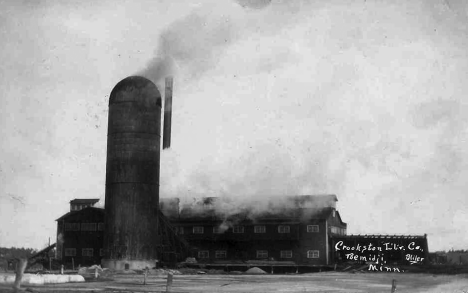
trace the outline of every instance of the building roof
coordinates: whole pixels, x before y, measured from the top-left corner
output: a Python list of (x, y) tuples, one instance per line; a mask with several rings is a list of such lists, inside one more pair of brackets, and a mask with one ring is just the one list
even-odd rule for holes
[(74, 199), (70, 201), (70, 204), (94, 204), (98, 202), (100, 200), (95, 198), (93, 199)]
[(98, 211), (104, 213), (104, 209), (103, 208), (91, 207), (87, 207), (77, 211), (71, 211), (61, 216), (60, 218), (56, 219), (56, 221), (62, 220), (72, 215), (75, 215), (84, 212), (91, 211), (89, 210)]
[(337, 197), (333, 194), (325, 194), (321, 195), (302, 195), (261, 198), (247, 201), (229, 198), (213, 197), (194, 198), (192, 202), (187, 202), (181, 203), (178, 198), (165, 198), (160, 199), (160, 206), (161, 210), (167, 217), (182, 220), (208, 220), (215, 221), (221, 218), (230, 218), (250, 220), (257, 219), (282, 219), (286, 218), (293, 219), (314, 219), (318, 220), (323, 219), (327, 219), (335, 208)]
[[(197, 222), (201, 221), (206, 222), (219, 222), (223, 221), (234, 222), (255, 222), (260, 221), (265, 222), (290, 221), (299, 223), (304, 222), (328, 220), (331, 216), (334, 208), (329, 207), (325, 208), (312, 209), (310, 208), (288, 209), (273, 211), (257, 212), (250, 210), (245, 210), (241, 212), (230, 214), (224, 214), (221, 212), (214, 210), (206, 210), (202, 212), (198, 211), (194, 212), (186, 209), (181, 211), (180, 215), (171, 215), (167, 217), (172, 220), (186, 222)], [(336, 211), (336, 215), (342, 224), (346, 225), (340, 218), (338, 211)]]

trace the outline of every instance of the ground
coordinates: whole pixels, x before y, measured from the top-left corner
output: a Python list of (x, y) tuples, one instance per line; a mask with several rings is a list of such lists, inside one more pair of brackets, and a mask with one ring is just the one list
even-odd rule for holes
[[(336, 292), (391, 292), (392, 281), (396, 280), (396, 292), (400, 293), (404, 292), (419, 293), (425, 292), (432, 293), (439, 292), (446, 293), (468, 293), (468, 275), (443, 275), (396, 273), (349, 273), (326, 272), (295, 275), (211, 275), (173, 275), (172, 292), (201, 292), (205, 293), (218, 292), (325, 292), (329, 293)], [(138, 274), (130, 275), (112, 275), (113, 280), (90, 281), (85, 283), (76, 283), (36, 286), (23, 285), (22, 287), (34, 292), (166, 292), (166, 275), (148, 275), (147, 284), (143, 286), (143, 275)], [(11, 292), (11, 286), (1, 285), (0, 292)]]

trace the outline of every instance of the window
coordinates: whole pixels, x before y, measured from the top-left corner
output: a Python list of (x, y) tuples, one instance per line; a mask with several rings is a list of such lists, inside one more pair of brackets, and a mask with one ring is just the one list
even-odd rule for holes
[(254, 233), (266, 233), (266, 226), (254, 226)]
[(184, 227), (175, 227), (175, 230), (176, 234), (180, 234), (178, 235), (183, 234), (184, 234)]
[(215, 258), (226, 258), (227, 254), (225, 250), (220, 250), (222, 251), (215, 251)]
[(203, 234), (204, 232), (204, 227), (202, 226), (194, 226), (193, 229), (193, 233), (196, 234)]
[(87, 256), (92, 257), (94, 253), (93, 250), (93, 248), (83, 248), (82, 251), (82, 256)]
[(215, 226), (214, 228), (213, 226), (213, 233), (216, 234), (221, 234), (222, 232), (222, 231), (219, 226)]
[(244, 233), (244, 226), (234, 226), (233, 229), (233, 233)]
[(336, 212), (335, 209), (333, 209), (332, 214), (333, 218), (334, 217), (336, 216)]
[(278, 233), (290, 233), (290, 226), (281, 225), (279, 226), (278, 227)]
[(65, 231), (79, 231), (80, 229), (80, 223), (65, 223)]
[(307, 258), (319, 258), (319, 251), (317, 250), (308, 250), (307, 253)]
[(84, 231), (96, 231), (96, 223), (82, 223), (81, 226), (81, 230)]
[(319, 226), (317, 225), (307, 225), (307, 232), (310, 233), (319, 232)]
[(99, 252), (99, 256), (102, 256), (100, 257), (104, 256), (104, 250), (102, 247)]
[(76, 256), (76, 249), (74, 248), (66, 248), (65, 251), (65, 256)]
[(257, 250), (256, 253), (256, 258), (268, 258), (268, 251), (266, 250)]
[(280, 251), (280, 258), (292, 258), (292, 251), (290, 250), (284, 250)]
[(346, 234), (345, 229), (344, 229), (337, 227), (333, 227), (332, 225), (331, 229), (331, 233), (342, 235), (345, 235)]
[(198, 258), (203, 259), (209, 258), (209, 251), (198, 251)]
[(104, 223), (98, 223), (98, 227), (97, 225), (98, 229), (98, 231), (103, 231), (104, 229)]

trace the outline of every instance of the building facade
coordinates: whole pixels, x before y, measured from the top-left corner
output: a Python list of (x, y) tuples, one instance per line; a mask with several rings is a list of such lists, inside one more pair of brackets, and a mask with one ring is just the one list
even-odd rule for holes
[(100, 264), (103, 254), (104, 218), (104, 209), (93, 207), (94, 206), (78, 207), (76, 201), (71, 201), (71, 211), (57, 219), (57, 232), (56, 259), (68, 267), (74, 267), (91, 265), (96, 264)]
[(337, 199), (335, 195), (326, 195), (322, 196), (303, 196), (287, 197), (275, 204), (262, 202), (262, 208), (249, 206), (236, 210), (237, 208), (219, 209), (226, 206), (216, 198), (205, 198), (190, 205), (181, 205), (179, 199), (161, 199), (160, 204), (161, 212), (166, 215), (175, 228), (178, 235), (183, 236), (195, 250), (195, 258), (201, 263), (242, 262), (266, 260), (287, 264), (319, 266), (331, 264), (332, 252), (330, 239), (331, 235), (346, 235), (347, 224), (343, 222), (339, 213), (336, 209), (336, 203)]

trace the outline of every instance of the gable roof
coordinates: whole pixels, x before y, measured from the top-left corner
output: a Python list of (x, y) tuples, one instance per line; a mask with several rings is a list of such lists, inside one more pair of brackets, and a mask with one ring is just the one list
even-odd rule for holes
[(347, 227), (347, 223), (343, 222), (343, 221), (338, 210), (336, 210), (336, 216), (340, 223), (345, 226)]

